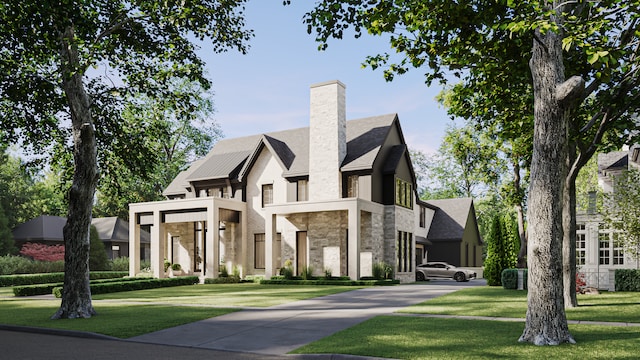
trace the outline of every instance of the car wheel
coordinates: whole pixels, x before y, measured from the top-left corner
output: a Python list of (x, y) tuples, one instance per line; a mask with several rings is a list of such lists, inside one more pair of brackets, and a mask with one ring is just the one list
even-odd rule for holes
[(461, 282), (466, 280), (464, 273), (460, 272), (456, 272), (458, 273), (455, 273), (453, 278), (458, 282)]
[(416, 275), (416, 281), (425, 281), (425, 275), (421, 272), (417, 272)]

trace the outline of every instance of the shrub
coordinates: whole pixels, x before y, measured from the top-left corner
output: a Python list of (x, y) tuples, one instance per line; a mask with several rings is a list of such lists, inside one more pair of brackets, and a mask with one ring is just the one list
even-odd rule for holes
[[(110, 261), (110, 267), (112, 271), (128, 271), (129, 269), (129, 258), (127, 257), (119, 257)], [(142, 263), (141, 264), (141, 268), (143, 268)]]
[(227, 277), (229, 276), (228, 271), (226, 265), (222, 264), (221, 264), (219, 268), (219, 277)]
[(21, 247), (20, 254), (21, 254), (30, 258), (37, 261), (63, 261), (64, 259), (65, 250), (64, 245), (57, 244), (55, 245), (48, 245), (44, 244), (27, 242)]
[(328, 268), (327, 267), (324, 271), (325, 275), (325, 279), (331, 279), (332, 277), (332, 270)]
[(636, 269), (616, 269), (615, 272), (615, 291), (631, 291), (636, 292), (640, 291), (640, 270)]
[(205, 278), (204, 283), (207, 284), (219, 284), (234, 283), (238, 283), (243, 282), (239, 277), (231, 276), (229, 277), (208, 278)]
[(180, 264), (176, 263), (175, 263), (171, 265), (171, 269), (174, 271), (180, 271), (182, 269)]
[(102, 271), (109, 270), (109, 260), (105, 249), (104, 244), (100, 239), (97, 229), (92, 225), (90, 228), (90, 237), (89, 260), (89, 270)]
[(314, 280), (313, 273), (314, 270), (312, 266), (305, 266), (307, 267), (303, 267), (301, 274), (302, 279), (305, 280)]
[(170, 263), (166, 258), (164, 261), (164, 270), (165, 272), (168, 271), (168, 270), (171, 265), (171, 261)]
[(240, 279), (240, 271), (238, 267), (239, 266), (234, 265), (232, 271), (232, 277), (234, 277), (238, 279)]
[[(187, 277), (182, 277), (158, 279), (137, 279), (133, 281), (124, 281), (109, 283), (99, 283), (90, 285), (92, 294), (98, 294), (148, 289), (177, 286), (198, 284), (199, 280), (198, 276), (185, 276)], [(62, 287), (56, 287), (52, 290), (56, 297), (60, 298), (62, 294)]]
[(333, 279), (329, 280), (325, 279), (310, 280), (296, 279), (291, 280), (273, 276), (270, 280), (261, 280), (259, 284), (282, 285), (328, 285), (351, 286), (370, 286), (391, 285), (400, 284), (399, 280), (368, 280), (360, 279), (362, 280), (338, 279)]
[[(63, 282), (64, 278), (64, 272), (58, 272), (56, 273), (28, 274), (12, 275), (6, 275), (0, 276), (0, 286), (12, 286), (27, 285), (42, 284)], [(128, 272), (112, 272), (90, 272), (90, 280), (120, 278), (128, 275)]]
[(518, 275), (518, 270), (516, 269), (504, 269), (501, 274), (501, 283), (504, 289), (517, 289)]
[(385, 279), (392, 279), (393, 277), (393, 267), (384, 262), (378, 262), (373, 264), (372, 271), (372, 278), (380, 280)]

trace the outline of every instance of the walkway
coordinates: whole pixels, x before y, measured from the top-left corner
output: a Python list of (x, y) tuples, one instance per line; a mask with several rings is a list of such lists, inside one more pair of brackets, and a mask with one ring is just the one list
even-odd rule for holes
[(486, 284), (481, 279), (467, 283), (457, 283), (450, 281), (433, 281), (428, 283), (385, 287), (373, 287), (265, 308), (257, 309), (253, 308), (143, 335), (128, 340), (139, 342), (199, 348), (276, 355), (283, 355), (292, 350), (357, 324), (375, 316), (392, 313), (402, 308), (467, 287)]

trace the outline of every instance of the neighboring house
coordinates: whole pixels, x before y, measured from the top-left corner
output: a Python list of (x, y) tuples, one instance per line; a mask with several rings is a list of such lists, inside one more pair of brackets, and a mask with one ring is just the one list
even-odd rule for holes
[(426, 247), (430, 261), (443, 261), (459, 267), (482, 267), (483, 243), (478, 228), (474, 205), (472, 198), (430, 200), (426, 203), (437, 208), (434, 218), (428, 233), (427, 240), (432, 243)]
[[(26, 242), (37, 243), (41, 243), (49, 245), (59, 244), (64, 245), (63, 230), (66, 223), (65, 217), (43, 215), (38, 217), (17, 226), (13, 231), (13, 236), (16, 246), (20, 249)], [(98, 232), (100, 240), (104, 243), (107, 256), (112, 259), (129, 255), (129, 246), (128, 242), (129, 230), (129, 223), (116, 217), (108, 217), (106, 218), (96, 218), (92, 219), (92, 223)], [(141, 231), (141, 241), (143, 245), (139, 252), (143, 259), (149, 259), (149, 234), (145, 231)]]
[[(609, 270), (624, 268), (640, 268), (639, 260), (625, 254), (622, 244), (618, 241), (616, 232), (611, 230), (602, 219), (602, 215), (597, 213), (595, 203), (595, 194), (593, 192), (591, 204), (586, 212), (578, 213), (576, 217), (576, 259), (577, 271), (584, 274), (587, 285), (603, 289), (609, 288), (611, 284)], [(640, 150), (639, 146), (634, 146), (628, 151), (620, 151), (598, 155), (598, 182), (603, 192), (608, 193), (614, 191), (614, 178), (622, 172), (632, 167), (640, 166), (639, 154)]]
[[(317, 276), (329, 270), (334, 276), (348, 276), (355, 279), (371, 275), (374, 263), (383, 262), (394, 266), (396, 278), (404, 282), (414, 281), (416, 260), (424, 259), (424, 253), (418, 254), (415, 242), (423, 250), (437, 208), (417, 199), (415, 175), (397, 115), (392, 114), (346, 121), (345, 86), (337, 80), (311, 86), (310, 121), (308, 127), (218, 141), (205, 158), (197, 161), (176, 177), (163, 193), (169, 200), (154, 202), (130, 204), (130, 254), (138, 251), (139, 230), (149, 228), (151, 235), (151, 266), (155, 277), (164, 277), (163, 262), (179, 263), (185, 272), (211, 278), (216, 278), (223, 264), (230, 273), (234, 267), (243, 275), (263, 275), (268, 278), (276, 274), (288, 262), (298, 275), (309, 265)], [(139, 264), (131, 262), (130, 274), (139, 272)]]

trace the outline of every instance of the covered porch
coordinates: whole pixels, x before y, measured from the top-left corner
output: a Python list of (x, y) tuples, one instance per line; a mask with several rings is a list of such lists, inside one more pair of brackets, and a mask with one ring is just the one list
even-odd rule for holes
[(246, 223), (246, 204), (240, 201), (213, 197), (175, 200), (130, 204), (129, 241), (130, 262), (129, 269), (130, 276), (134, 276), (141, 271), (139, 258), (141, 229), (150, 229), (150, 250), (151, 270), (154, 277), (162, 278), (167, 276), (164, 267), (165, 261), (180, 264), (183, 274), (197, 275), (203, 278), (214, 278), (218, 276), (220, 265), (226, 265), (230, 272), (232, 267), (237, 267), (242, 276), (247, 268)]
[(313, 268), (315, 275), (322, 275), (327, 269), (334, 276), (348, 276), (353, 279), (358, 279), (364, 276), (371, 276), (373, 263), (387, 261), (384, 246), (386, 242), (383, 226), (384, 218), (384, 206), (376, 203), (358, 198), (343, 199), (324, 201), (309, 201), (265, 206), (265, 279), (278, 274), (278, 270), (286, 260), (291, 260), (295, 273), (300, 274), (303, 267), (309, 266)]

